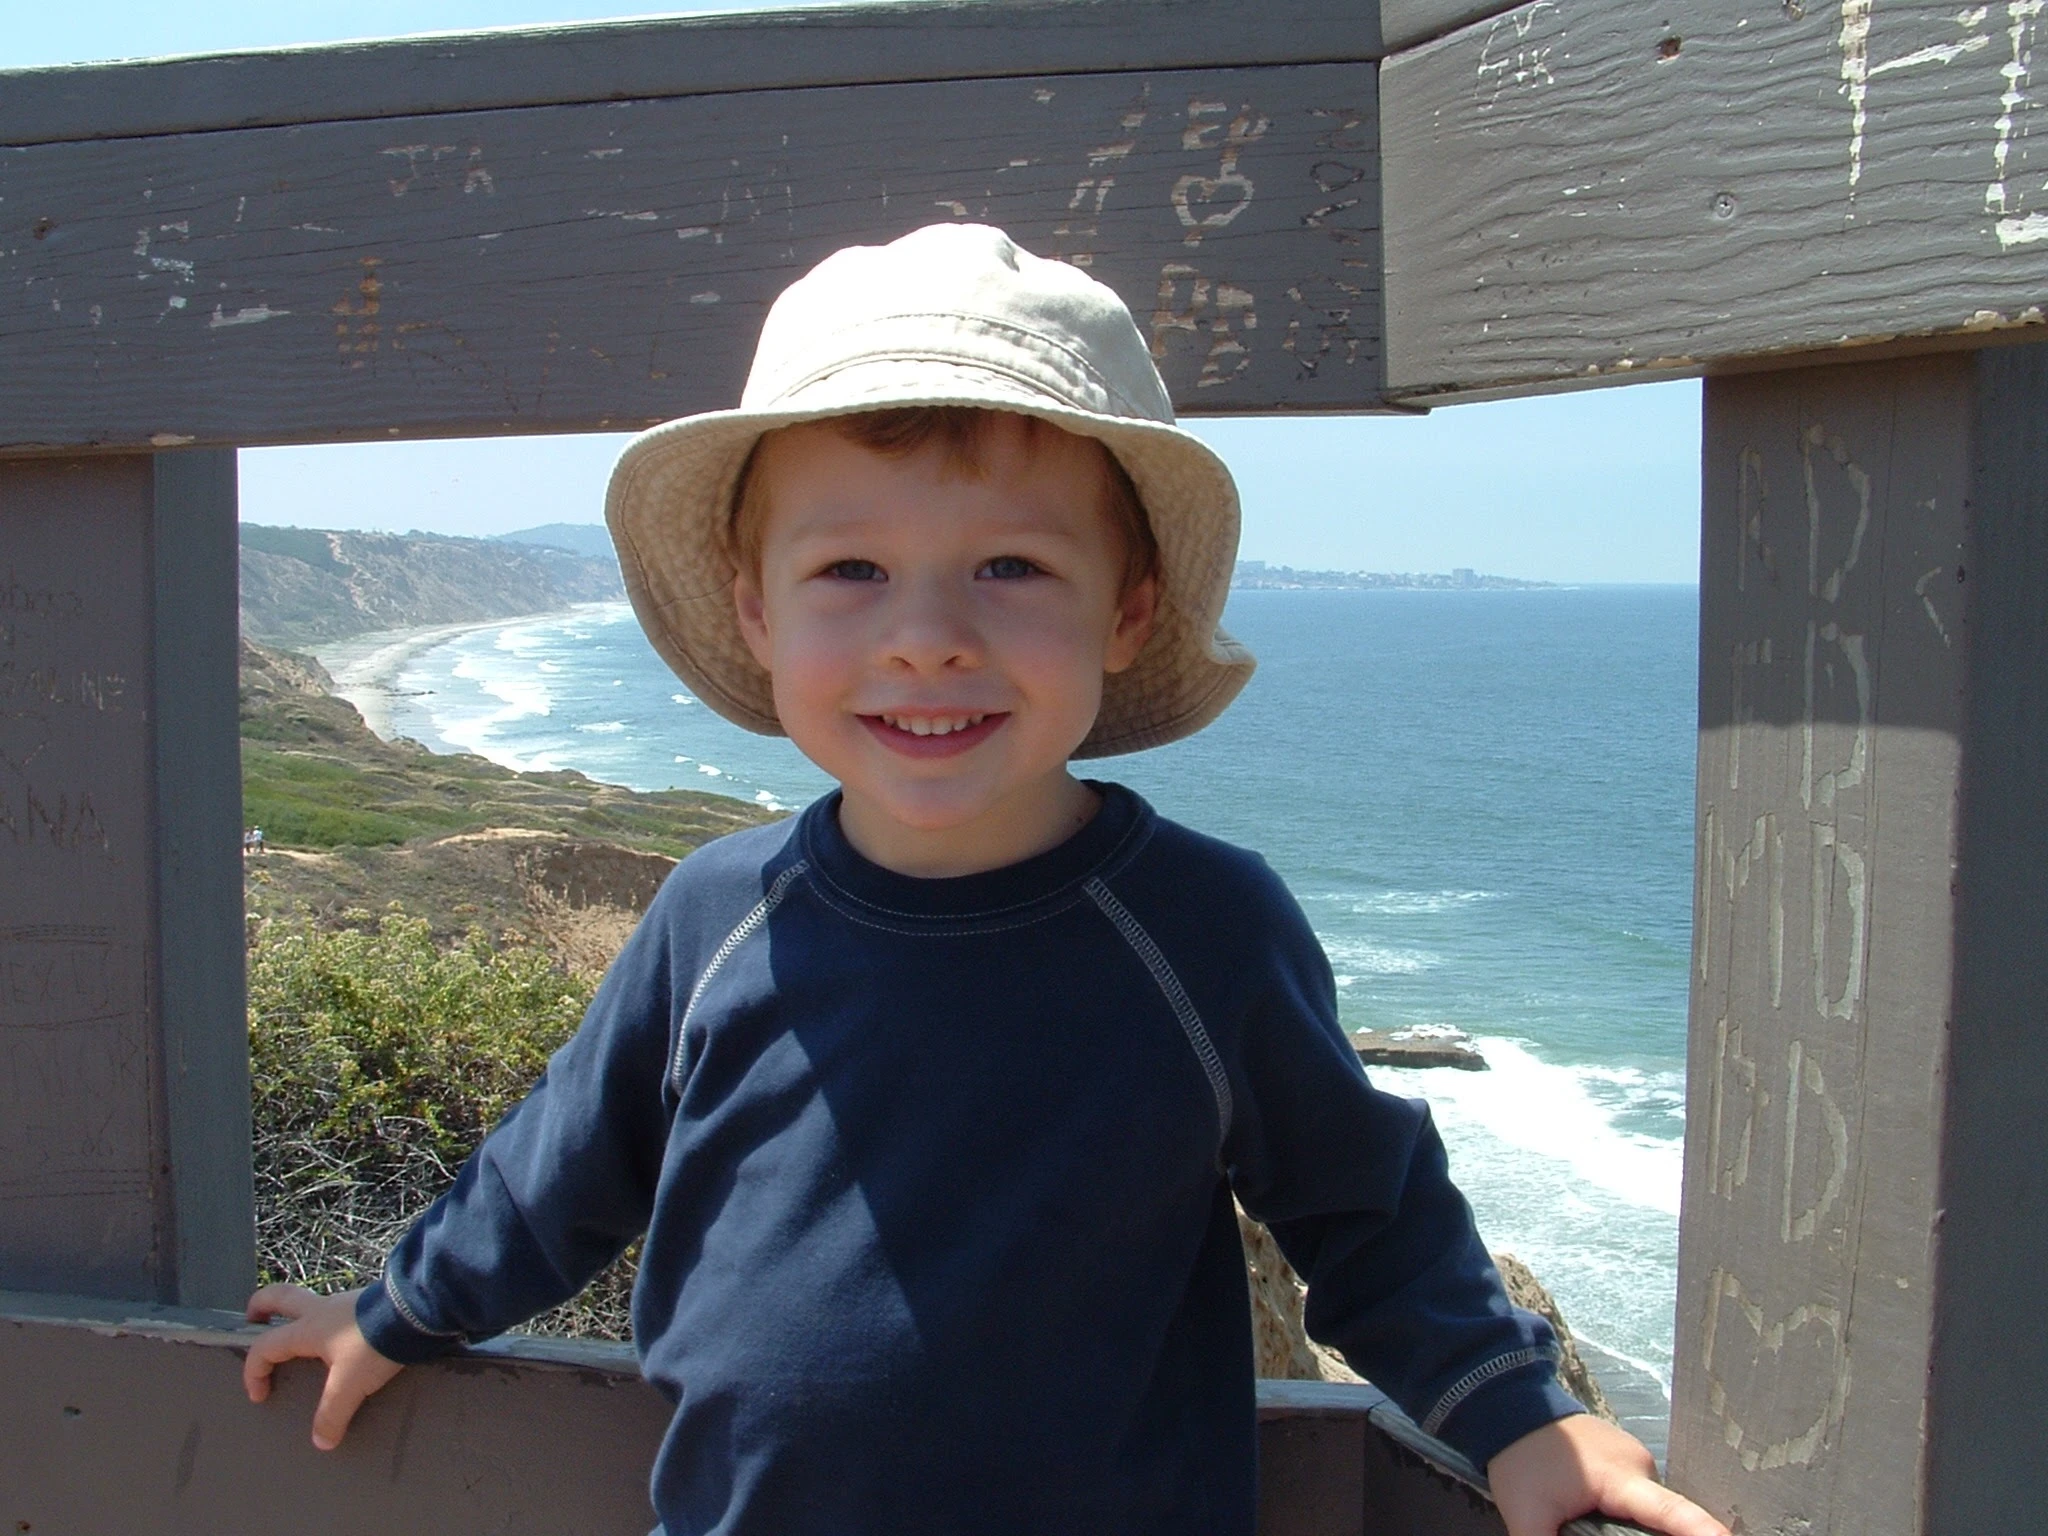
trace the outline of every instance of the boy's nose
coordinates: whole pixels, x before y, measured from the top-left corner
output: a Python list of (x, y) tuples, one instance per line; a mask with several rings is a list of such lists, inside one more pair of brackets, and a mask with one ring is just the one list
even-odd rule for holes
[(981, 640), (964, 603), (942, 580), (910, 580), (899, 582), (897, 601), (890, 605), (889, 620), (881, 640), (886, 660), (921, 673), (978, 666), (981, 659)]

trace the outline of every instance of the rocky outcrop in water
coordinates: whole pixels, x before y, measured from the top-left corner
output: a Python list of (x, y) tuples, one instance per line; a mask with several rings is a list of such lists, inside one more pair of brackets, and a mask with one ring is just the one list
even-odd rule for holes
[(1445, 1067), (1466, 1070), (1487, 1070), (1488, 1063), (1469, 1037), (1457, 1031), (1365, 1030), (1355, 1031), (1349, 1038), (1363, 1065), (1408, 1068)]

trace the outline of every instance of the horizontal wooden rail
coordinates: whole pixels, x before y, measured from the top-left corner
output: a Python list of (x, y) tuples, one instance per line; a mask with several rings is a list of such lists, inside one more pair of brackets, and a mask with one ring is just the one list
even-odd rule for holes
[(928, 1), (530, 27), (0, 73), (0, 143), (14, 145), (712, 93), (960, 79), (1359, 61), (1380, 56), (1377, 8), (1322, 0), (934, 0)]
[(1676, 9), (1649, 9), (1631, 0), (1535, 0), (1388, 59), (1382, 71), (1389, 393), (1416, 400), (1718, 370), (1763, 358), (1922, 337), (1968, 345), (2048, 319), (2048, 125), (2029, 72), (2048, 39), (2034, 5), (1969, 7), (1905, 0), (1875, 6), (1712, 0)]
[(631, 428), (736, 401), (764, 310), (779, 290), (831, 250), (953, 217), (1002, 224), (1031, 249), (1082, 264), (1118, 290), (1141, 320), (1178, 404), (1187, 411), (1369, 408), (1379, 401), (1377, 110), (1370, 64), (1081, 75), (713, 95), (0, 149), (0, 376), (22, 382), (1, 392), (0, 449), (170, 446)]
[(1380, 28), (1382, 48), (1388, 53), (1404, 50), (1482, 20), (1515, 9), (1515, 0), (1380, 0)]
[[(252, 1407), (240, 1391), (240, 1359), (255, 1331), (232, 1314), (3, 1291), (0, 1295), (0, 1529), (151, 1536), (196, 1530), (227, 1536), (278, 1529), (281, 1510), (302, 1536), (521, 1529), (585, 1536), (641, 1536), (647, 1527), (646, 1480), (669, 1410), (639, 1379), (630, 1347), (510, 1336), (405, 1374), (366, 1405), (339, 1451), (318, 1454), (306, 1440), (321, 1373), (309, 1362), (283, 1367), (271, 1402)], [(1502, 1528), (1468, 1463), (1418, 1430), (1372, 1387), (1268, 1380), (1260, 1383), (1262, 1536), (1499, 1536)], [(1567, 1536), (1626, 1536), (1630, 1528), (1578, 1521)]]

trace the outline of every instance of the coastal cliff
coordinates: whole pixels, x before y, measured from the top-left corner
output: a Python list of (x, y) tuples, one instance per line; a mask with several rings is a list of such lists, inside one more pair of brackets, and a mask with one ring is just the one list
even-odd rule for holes
[(307, 529), (244, 524), (241, 528), (241, 621), (244, 634), (270, 644), (303, 645), (384, 630), (487, 621), (562, 610), (576, 603), (623, 599), (625, 592), (616, 562), (609, 554), (567, 549), (546, 542)]

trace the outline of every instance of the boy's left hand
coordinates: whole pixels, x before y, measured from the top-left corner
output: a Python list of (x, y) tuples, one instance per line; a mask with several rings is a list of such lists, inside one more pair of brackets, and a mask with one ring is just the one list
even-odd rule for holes
[(1590, 1415), (1582, 1414), (1551, 1423), (1520, 1438), (1492, 1458), (1486, 1469), (1492, 1493), (1510, 1536), (1556, 1536), (1561, 1523), (1593, 1514), (1630, 1521), (1669, 1536), (1731, 1536), (1727, 1528), (1704, 1510), (1656, 1481), (1655, 1461), (1643, 1445), (1624, 1430)]

